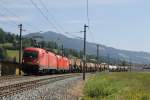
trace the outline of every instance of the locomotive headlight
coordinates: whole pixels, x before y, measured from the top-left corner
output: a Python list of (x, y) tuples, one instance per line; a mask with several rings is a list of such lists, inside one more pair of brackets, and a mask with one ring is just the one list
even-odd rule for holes
[(39, 63), (39, 61), (36, 62)]
[(39, 60), (37, 60), (36, 63), (39, 64)]

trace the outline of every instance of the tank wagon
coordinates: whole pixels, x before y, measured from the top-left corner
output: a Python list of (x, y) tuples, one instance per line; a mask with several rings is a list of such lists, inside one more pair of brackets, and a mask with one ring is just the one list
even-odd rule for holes
[(109, 71), (112, 72), (127, 72), (128, 70), (128, 66), (119, 66), (113, 65), (109, 65)]

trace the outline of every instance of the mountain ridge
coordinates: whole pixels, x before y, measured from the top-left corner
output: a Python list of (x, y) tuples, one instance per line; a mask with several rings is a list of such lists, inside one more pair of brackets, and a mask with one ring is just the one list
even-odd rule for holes
[[(142, 63), (149, 64), (150, 60), (150, 53), (141, 51), (137, 52), (139, 51), (134, 51), (118, 49), (111, 47), (106, 46), (101, 44), (99, 44), (100, 46), (100, 56), (110, 56), (111, 58), (118, 59), (118, 58), (128, 61), (135, 63), (144, 64)], [(42, 36), (44, 41), (54, 41), (58, 43), (59, 45), (63, 43), (65, 48), (72, 48), (78, 50), (78, 51), (83, 50), (83, 40), (73, 38), (65, 36), (65, 35), (58, 33), (50, 31), (46, 31), (48, 32), (40, 33), (30, 33), (24, 36), (28, 38), (36, 36)], [(96, 50), (97, 50), (96, 46), (97, 44), (95, 43), (87, 42), (87, 52), (88, 54), (92, 54), (96, 55)]]

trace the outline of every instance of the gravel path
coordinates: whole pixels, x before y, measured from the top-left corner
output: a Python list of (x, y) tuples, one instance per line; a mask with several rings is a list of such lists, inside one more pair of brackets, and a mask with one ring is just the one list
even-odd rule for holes
[[(75, 76), (77, 77), (69, 78), (64, 80), (58, 81), (54, 83), (48, 84), (32, 90), (26, 91), (20, 94), (17, 94), (13, 96), (2, 98), (0, 99), (5, 100), (79, 100), (80, 97), (82, 93), (78, 93), (81, 92), (83, 85), (82, 76)], [(75, 91), (77, 92), (74, 92)]]

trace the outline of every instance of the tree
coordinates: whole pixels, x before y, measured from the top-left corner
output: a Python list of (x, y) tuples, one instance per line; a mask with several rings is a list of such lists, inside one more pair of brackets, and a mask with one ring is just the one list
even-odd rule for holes
[(124, 59), (121, 63), (122, 66), (126, 66), (127, 64), (127, 63)]
[(7, 56), (7, 54), (6, 49), (2, 48), (0, 48), (0, 61), (5, 59)]
[(5, 33), (0, 27), (0, 43), (4, 43), (5, 41)]

